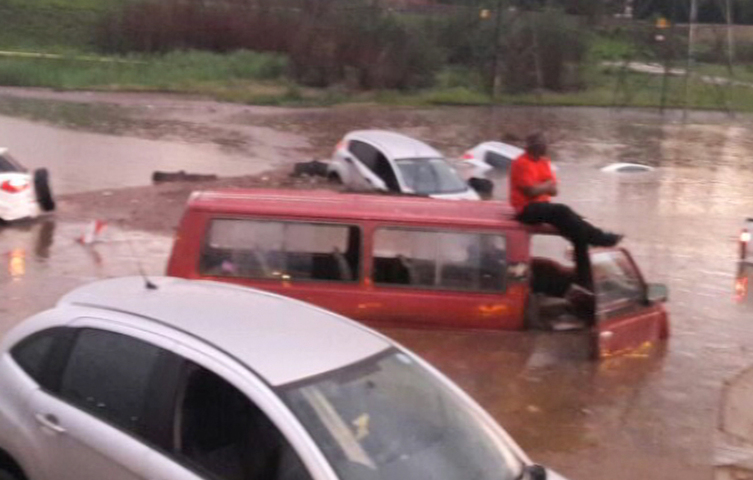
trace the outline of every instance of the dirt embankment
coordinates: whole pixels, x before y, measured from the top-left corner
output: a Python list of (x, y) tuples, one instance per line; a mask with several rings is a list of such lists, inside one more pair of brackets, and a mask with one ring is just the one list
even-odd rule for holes
[(275, 170), (261, 175), (217, 179), (209, 181), (167, 183), (138, 187), (66, 195), (58, 197), (58, 218), (76, 220), (101, 220), (128, 228), (168, 234), (175, 233), (187, 200), (193, 191), (244, 188), (274, 188), (297, 189), (334, 188), (323, 177), (291, 177), (289, 168)]

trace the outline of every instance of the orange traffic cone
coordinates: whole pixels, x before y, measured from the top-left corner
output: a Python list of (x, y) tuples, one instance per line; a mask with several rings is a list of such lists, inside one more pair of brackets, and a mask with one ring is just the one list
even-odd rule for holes
[(88, 245), (92, 244), (97, 241), (99, 237), (106, 227), (107, 223), (101, 220), (94, 220), (89, 224), (87, 228), (84, 232), (77, 240), (80, 243), (84, 245)]

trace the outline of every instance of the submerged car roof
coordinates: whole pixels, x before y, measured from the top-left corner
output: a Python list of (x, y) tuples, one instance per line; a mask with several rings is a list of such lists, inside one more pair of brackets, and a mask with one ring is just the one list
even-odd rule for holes
[(211, 344), (242, 362), (272, 385), (281, 385), (344, 367), (381, 352), (392, 346), (388, 341), (346, 318), (302, 302), (266, 292), (222, 283), (162, 277), (149, 278), (158, 288), (148, 290), (142, 277), (128, 277), (100, 281), (78, 288), (62, 298), (58, 305), (76, 305), (131, 314), (146, 320), (171, 327)]
[(378, 147), (394, 159), (407, 158), (443, 158), (443, 155), (435, 149), (423, 142), (408, 136), (394, 132), (382, 130), (360, 130), (350, 132), (344, 137), (349, 140), (362, 140), (372, 144)]
[(414, 196), (381, 194), (345, 193), (328, 190), (298, 190), (247, 189), (198, 192), (193, 193), (188, 203), (190, 210), (208, 211), (221, 215), (254, 215), (284, 218), (293, 218), (352, 221), (357, 220), (371, 220), (398, 223), (437, 225), (452, 225), (474, 227), (509, 228), (520, 225), (514, 220), (514, 211), (507, 202), (493, 201), (456, 201)]
[(490, 142), (485, 142), (479, 145), (485, 147), (493, 149), (507, 156), (513, 157), (513, 160), (518, 156), (524, 153), (525, 151), (519, 147), (501, 142), (495, 141), (488, 141)]

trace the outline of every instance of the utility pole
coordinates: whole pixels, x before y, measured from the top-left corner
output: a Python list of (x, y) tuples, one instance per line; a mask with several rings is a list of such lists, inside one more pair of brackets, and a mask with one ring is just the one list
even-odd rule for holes
[(688, 101), (691, 71), (694, 61), (694, 54), (695, 32), (698, 14), (698, 0), (690, 0), (691, 2), (690, 18), (688, 38), (688, 55), (685, 75), (684, 96), (684, 102), (683, 121), (687, 120), (688, 112)]
[(728, 61), (728, 68), (731, 77), (733, 72), (733, 67), (735, 55), (734, 35), (733, 28), (734, 30), (733, 11), (732, 0), (726, 0), (726, 15), (727, 25)]
[(492, 99), (496, 98), (499, 90), (499, 58), (500, 40), (502, 17), (503, 0), (497, 0), (496, 9), (494, 36), (493, 62), (491, 80), (491, 95)]

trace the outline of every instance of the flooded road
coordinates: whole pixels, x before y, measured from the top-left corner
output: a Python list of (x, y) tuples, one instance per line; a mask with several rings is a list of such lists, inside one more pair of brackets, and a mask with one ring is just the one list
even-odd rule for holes
[[(737, 235), (744, 218), (753, 215), (753, 118), (732, 119), (713, 113), (694, 114), (689, 125), (679, 123), (679, 115), (661, 117), (650, 111), (612, 112), (598, 109), (470, 108), (420, 110), (372, 108), (352, 108), (257, 115), (237, 108), (220, 117), (206, 109), (206, 121), (232, 129), (268, 129), (297, 139), (299, 153), (325, 158), (345, 131), (357, 128), (392, 128), (425, 140), (451, 154), (459, 154), (479, 141), (504, 138), (519, 139), (533, 130), (545, 130), (553, 141), (552, 152), (559, 165), (561, 199), (593, 222), (626, 235), (625, 245), (633, 254), (648, 280), (669, 285), (672, 337), (664, 350), (651, 355), (609, 360), (598, 364), (586, 361), (573, 338), (565, 334), (502, 334), (390, 330), (385, 332), (414, 349), (447, 373), (489, 410), (533, 458), (574, 479), (710, 479), (721, 387), (723, 382), (753, 362), (753, 304), (735, 301), (733, 289), (736, 276)], [(0, 230), (0, 259), (7, 264), (0, 271), (0, 332), (28, 314), (52, 304), (66, 290), (94, 278), (137, 273), (134, 257), (140, 258), (151, 274), (164, 269), (170, 238), (140, 232), (112, 230), (110, 239), (95, 247), (97, 254), (75, 242), (85, 223), (42, 223)], [(141, 139), (123, 138), (117, 163), (99, 159), (116, 174), (96, 173), (113, 185), (137, 183), (142, 174), (131, 176), (126, 157)], [(616, 161), (647, 163), (658, 168), (655, 172), (625, 175), (600, 173), (598, 168)], [(55, 169), (60, 179), (70, 178), (70, 189), (93, 188), (87, 171), (68, 172), (64, 164)], [(164, 140), (171, 148), (191, 150), (197, 166), (212, 157), (212, 165), (236, 165), (231, 158), (218, 159), (184, 144)], [(44, 134), (36, 139), (18, 138), (25, 157), (33, 157), (34, 143), (47, 144)], [(201, 105), (183, 116), (199, 122), (205, 107)], [(504, 196), (506, 180), (498, 175), (497, 195)], [(134, 162), (151, 174), (148, 160)], [(154, 115), (175, 115), (173, 106)], [(170, 160), (172, 168), (194, 169)], [(164, 158), (181, 158), (181, 154), (169, 153)], [(91, 163), (91, 151), (81, 154)], [(0, 143), (13, 140), (0, 135)]]

